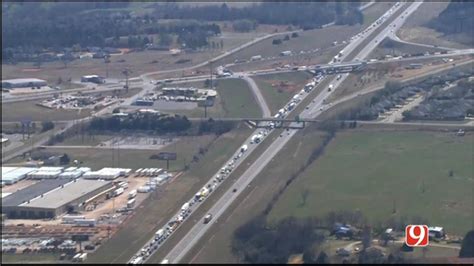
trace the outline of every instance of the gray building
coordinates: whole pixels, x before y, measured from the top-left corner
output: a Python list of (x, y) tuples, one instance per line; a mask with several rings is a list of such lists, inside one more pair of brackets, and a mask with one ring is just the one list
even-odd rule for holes
[(44, 80), (33, 78), (17, 78), (19, 79), (14, 79), (2, 80), (1, 85), (3, 89), (26, 88), (37, 87), (47, 86), (47, 82)]
[[(84, 202), (93, 197), (103, 192), (113, 188), (113, 183), (109, 181), (102, 181), (79, 179), (72, 181), (65, 179), (59, 179), (57, 180), (46, 180), (38, 183), (23, 190), (13, 193), (2, 200), (2, 213), (6, 214), (8, 218), (25, 219), (34, 219), (53, 218), (69, 211), (74, 211), (81, 210)], [(44, 181), (51, 181), (49, 184)]]

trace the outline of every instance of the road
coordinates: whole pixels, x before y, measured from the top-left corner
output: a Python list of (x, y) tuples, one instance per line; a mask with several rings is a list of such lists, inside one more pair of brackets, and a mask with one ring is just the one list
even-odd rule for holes
[(265, 118), (271, 116), (271, 112), (267, 104), (265, 99), (261, 93), (261, 92), (254, 80), (246, 74), (243, 74), (242, 77), (248, 84), (251, 89), (260, 108), (262, 112), (262, 116)]
[[(246, 170), (242, 176), (238, 178), (233, 187), (238, 188), (236, 192), (230, 189), (213, 205), (209, 211), (214, 217), (212, 221), (208, 224), (196, 223), (193, 227), (181, 240), (165, 257), (172, 263), (178, 263), (189, 251), (218, 219), (219, 217), (238, 196), (242, 190), (246, 187), (297, 132), (297, 130), (289, 130), (287, 134), (283, 134), (273, 142), (253, 164)], [(321, 93), (317, 95), (312, 104), (309, 105), (310, 109), (303, 111), (300, 115), (301, 118), (313, 118), (318, 116), (322, 111), (321, 107), (323, 102), (342, 82), (349, 74), (344, 74), (340, 80), (332, 79), (334, 86), (334, 90), (330, 91), (324, 89)], [(367, 34), (351, 42), (344, 48), (347, 54), (343, 56), (342, 60), (364, 41), (378, 26), (368, 31)], [(368, 44), (359, 54), (358, 58), (364, 58), (377, 46)], [(401, 3), (395, 10), (385, 17), (386, 19), (399, 8), (403, 6)], [(387, 34), (387, 29), (381, 32)], [(410, 7), (415, 4), (410, 4)], [(380, 25), (384, 25), (382, 22)], [(380, 36), (379, 34), (376, 38)]]

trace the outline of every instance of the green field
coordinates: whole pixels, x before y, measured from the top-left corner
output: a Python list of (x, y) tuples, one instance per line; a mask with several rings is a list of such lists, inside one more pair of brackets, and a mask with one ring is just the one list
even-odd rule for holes
[[(207, 111), (208, 117), (220, 118), (227, 117), (261, 117), (261, 111), (248, 85), (244, 80), (236, 79), (223, 79), (218, 80), (216, 89), (218, 93), (214, 106), (208, 108)], [(177, 110), (171, 111), (176, 113), (185, 115), (189, 117), (204, 117), (204, 107), (198, 107), (191, 110)], [(196, 86), (199, 88), (203, 88), (203, 82), (197, 82), (195, 83), (187, 83), (190, 85)], [(186, 82), (185, 84), (180, 84), (180, 86), (186, 86)]]
[[(265, 75), (254, 76), (253, 78), (257, 84), (269, 107), (272, 113), (275, 113), (287, 103), (295, 94), (301, 90), (311, 77), (310, 73), (302, 72), (290, 72), (288, 73), (284, 73)], [(294, 85), (294, 89), (290, 90), (283, 89), (278, 86), (273, 87), (271, 83), (278, 83), (281, 81), (286, 81), (290, 82)]]
[(235, 151), (250, 134), (252, 131), (243, 124), (238, 128), (221, 136), (210, 146), (208, 151), (200, 161), (190, 167), (190, 170), (186, 172), (164, 188), (155, 195), (151, 195), (141, 206), (137, 208), (134, 216), (123, 225), (121, 230), (114, 235), (110, 240), (105, 243), (94, 253), (89, 256), (88, 262), (107, 263), (126, 263), (133, 255), (150, 237), (166, 220), (180, 208), (183, 203), (187, 200), (201, 187), (206, 183), (209, 179), (230, 156), (229, 152)]
[[(431, 224), (445, 227), (448, 232), (463, 235), (467, 230), (472, 229), (473, 214), (472, 207), (473, 189), (472, 148), (474, 144), (472, 134), (461, 138), (451, 133), (416, 132), (349, 132), (340, 133), (327, 147), (324, 155), (314, 163), (294, 182), (288, 188), (275, 206), (270, 215), (271, 219), (280, 219), (287, 216), (320, 216), (330, 211), (343, 210), (359, 210), (372, 221), (385, 221), (391, 216), (395, 204), (395, 216), (418, 217), (426, 218)], [(301, 206), (301, 194), (303, 190), (309, 190), (307, 204)], [(450, 170), (454, 171), (452, 178), (448, 174)]]

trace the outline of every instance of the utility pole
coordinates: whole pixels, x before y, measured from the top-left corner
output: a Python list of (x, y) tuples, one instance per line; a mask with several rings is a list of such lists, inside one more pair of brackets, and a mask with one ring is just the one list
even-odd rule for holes
[(110, 62), (110, 55), (105, 55), (104, 58), (104, 62), (106, 66), (106, 78), (110, 77), (109, 76), (108, 65)]
[(127, 68), (123, 70), (122, 73), (124, 75), (126, 79), (126, 83), (124, 87), (127, 93), (128, 93), (129, 85), (129, 76), (132, 72), (133, 73), (130, 69)]

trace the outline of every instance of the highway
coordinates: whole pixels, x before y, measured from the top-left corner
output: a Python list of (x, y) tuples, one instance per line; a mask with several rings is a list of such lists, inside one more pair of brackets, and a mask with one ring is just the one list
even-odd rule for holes
[[(288, 134), (282, 134), (281, 137), (274, 141), (266, 151), (245, 171), (243, 175), (239, 177), (232, 188), (239, 188), (234, 192), (231, 188), (223, 195), (209, 211), (214, 217), (212, 221), (208, 224), (196, 223), (192, 228), (167, 255), (166, 258), (172, 263), (179, 263), (183, 257), (198, 241), (233, 201), (237, 198), (240, 193), (258, 174), (266, 165), (294, 135), (298, 131), (289, 129)], [(299, 116), (303, 118), (310, 118), (318, 115), (322, 110), (319, 109), (323, 101), (343, 81), (348, 74), (344, 74), (344, 77), (339, 80), (332, 91), (324, 90), (313, 100), (313, 104), (310, 105), (311, 109), (303, 111)], [(365, 35), (349, 43), (344, 50), (348, 54), (367, 38), (378, 26), (372, 27)], [(404, 5), (401, 4), (384, 17), (387, 18), (399, 8)], [(373, 49), (376, 47), (368, 45), (369, 49)], [(363, 48), (362, 52), (366, 52)], [(344, 61), (345, 55), (342, 59)], [(335, 78), (332, 80), (335, 82)]]

